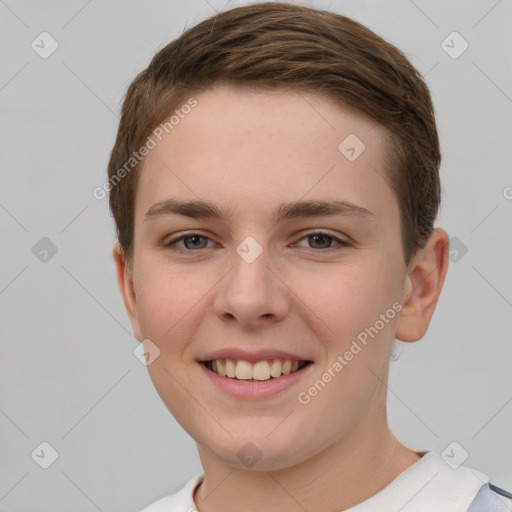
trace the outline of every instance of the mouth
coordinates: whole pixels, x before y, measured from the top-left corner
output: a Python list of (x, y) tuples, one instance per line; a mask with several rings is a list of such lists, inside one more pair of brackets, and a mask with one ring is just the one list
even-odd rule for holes
[(251, 381), (267, 381), (277, 379), (285, 375), (298, 372), (313, 362), (306, 360), (275, 359), (258, 361), (252, 362), (244, 360), (226, 359), (205, 360), (201, 362), (207, 369), (216, 374), (227, 379)]

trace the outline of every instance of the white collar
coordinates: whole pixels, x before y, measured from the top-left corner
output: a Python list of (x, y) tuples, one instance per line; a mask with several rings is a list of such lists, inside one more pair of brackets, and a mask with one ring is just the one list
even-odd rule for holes
[(481, 487), (490, 480), (485, 474), (476, 470), (463, 466), (454, 469), (445, 462), (441, 456), (433, 451), (429, 451), (419, 460), (399, 475), (383, 489), (367, 500), (347, 510), (353, 512), (397, 511), (406, 512), (466, 512)]
[[(347, 512), (399, 512), (466, 512), (471, 503), (482, 486), (488, 482), (489, 478), (482, 472), (463, 466), (453, 469), (436, 452), (428, 451), (415, 463), (399, 475), (383, 489), (365, 501), (344, 511)], [(196, 510), (193, 495), (196, 488), (202, 482), (204, 477), (203, 473), (199, 473), (190, 479), (180, 491), (175, 494), (164, 497), (143, 510), (142, 512), (184, 512)]]

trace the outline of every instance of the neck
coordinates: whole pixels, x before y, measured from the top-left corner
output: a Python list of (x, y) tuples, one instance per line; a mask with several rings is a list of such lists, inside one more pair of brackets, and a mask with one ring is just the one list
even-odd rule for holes
[(384, 488), (401, 473), (421, 458), (418, 454), (403, 445), (393, 436), (385, 421), (376, 435), (374, 423), (372, 431), (360, 425), (343, 438), (306, 461), (292, 467), (273, 471), (261, 471), (235, 468), (224, 463), (199, 448), (204, 470), (204, 480), (194, 493), (194, 500), (199, 512), (234, 512), (240, 510), (278, 512), (304, 510), (345, 510), (366, 500)]

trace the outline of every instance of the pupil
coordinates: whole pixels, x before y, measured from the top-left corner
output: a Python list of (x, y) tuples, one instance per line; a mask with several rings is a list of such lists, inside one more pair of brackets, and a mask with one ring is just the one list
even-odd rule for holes
[(320, 239), (320, 245), (322, 245), (322, 241), (327, 241), (327, 246), (329, 246), (329, 243), (330, 237), (326, 235), (318, 234), (319, 235), (314, 235), (310, 237), (316, 241), (313, 243), (317, 243)]
[(191, 235), (193, 236), (186, 237), (184, 240), (185, 246), (190, 249), (188, 241), (193, 240), (192, 243), (193, 246), (196, 247), (201, 244), (200, 243), (200, 242), (203, 237), (199, 235)]

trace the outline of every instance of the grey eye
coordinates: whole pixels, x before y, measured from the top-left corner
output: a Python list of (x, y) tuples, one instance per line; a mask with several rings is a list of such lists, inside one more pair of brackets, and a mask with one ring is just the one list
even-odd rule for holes
[[(307, 237), (309, 242), (314, 241), (311, 243), (313, 243), (312, 247), (315, 248), (329, 248), (333, 240), (333, 237), (329, 237), (331, 236), (324, 234), (320, 233), (318, 234), (314, 234)], [(317, 244), (316, 246), (314, 245)]]
[[(200, 235), (189, 235), (191, 236), (186, 236), (182, 238), (184, 244), (187, 249), (199, 248), (200, 249), (205, 248), (208, 241), (209, 240), (205, 237)], [(189, 244), (188, 241), (192, 241)]]

